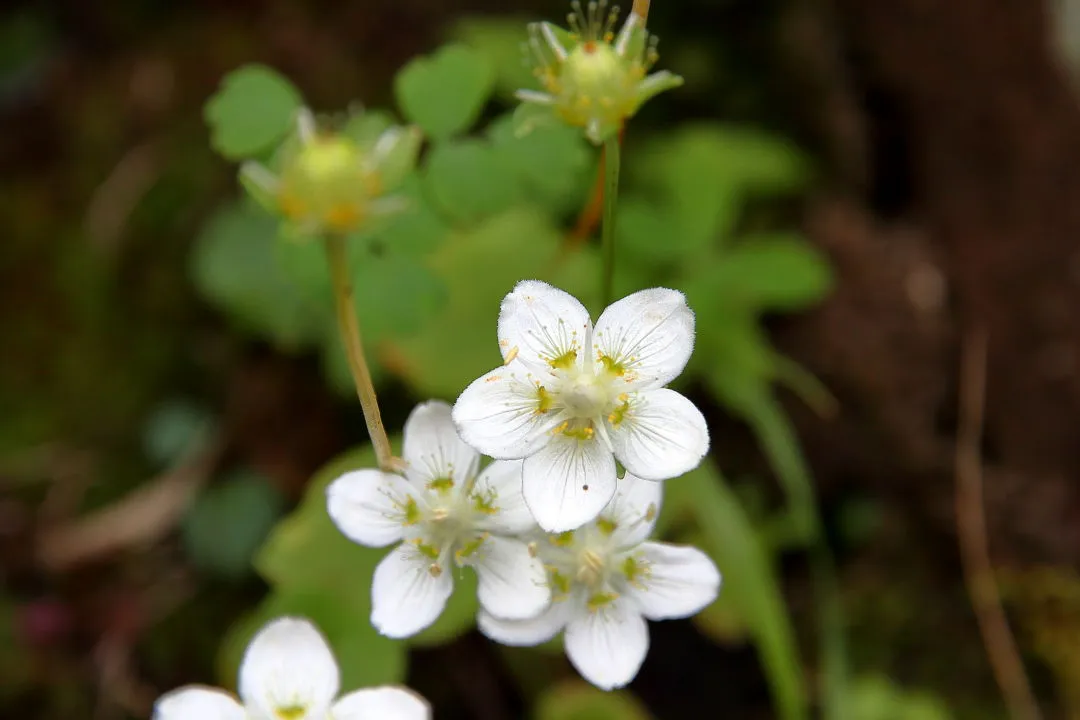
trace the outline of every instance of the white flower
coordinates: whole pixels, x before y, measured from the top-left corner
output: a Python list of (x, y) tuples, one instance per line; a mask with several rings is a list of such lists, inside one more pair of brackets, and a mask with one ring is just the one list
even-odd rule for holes
[(316, 628), (307, 620), (285, 617), (270, 622), (257, 633), (246, 650), (239, 672), (239, 701), (230, 694), (216, 688), (189, 686), (165, 694), (155, 703), (153, 720), (372, 720), (426, 720), (432, 716), (427, 702), (409, 690), (392, 687), (381, 687), (355, 691), (337, 699), (339, 688), (339, 670), (329, 646)]
[(596, 521), (577, 530), (550, 536), (534, 548), (547, 565), (555, 598), (547, 611), (530, 620), (509, 621), (481, 612), (477, 621), (483, 634), (503, 644), (518, 646), (541, 644), (565, 630), (564, 645), (570, 661), (586, 680), (605, 691), (626, 685), (635, 677), (647, 654), (649, 639), (646, 621), (690, 617), (716, 599), (720, 585), (720, 573), (709, 558), (696, 548), (645, 541), (653, 528), (660, 503), (662, 486), (627, 474), (619, 482), (618, 492)]
[(521, 281), (503, 301), (498, 322), (499, 344), (506, 364), (482, 376), (465, 389), (454, 406), (453, 416), (464, 441), (496, 459), (523, 459), (523, 492), (527, 505), (540, 526), (549, 533), (573, 529), (593, 519), (610, 500), (616, 488), (616, 458), (631, 473), (651, 481), (676, 477), (696, 467), (709, 448), (708, 430), (702, 414), (687, 398), (663, 387), (681, 373), (693, 349), (694, 317), (681, 292), (660, 288), (643, 290), (615, 302), (601, 314), (594, 329), (587, 311), (573, 296), (540, 281)]
[(636, 12), (631, 12), (618, 34), (614, 32), (618, 13), (616, 7), (608, 14), (605, 0), (592, 0), (584, 9), (579, 1), (572, 2), (573, 12), (568, 16), (570, 32), (549, 23), (534, 23), (529, 26), (533, 73), (545, 91), (520, 90), (516, 93), (519, 100), (551, 109), (554, 115), (567, 124), (584, 128), (586, 136), (593, 143), (600, 144), (622, 127), (626, 119), (634, 115), (643, 103), (660, 92), (682, 85), (683, 79), (666, 71), (646, 75), (657, 60), (656, 41), (644, 28), (644, 20)]
[(541, 611), (551, 599), (542, 564), (516, 536), (536, 527), (521, 495), (521, 462), (496, 461), (477, 475), (480, 455), (459, 438), (446, 403), (432, 400), (415, 407), (405, 424), (403, 456), (407, 466), (404, 476), (371, 469), (346, 473), (328, 487), (328, 511), (335, 524), (351, 540), (374, 548), (400, 542), (375, 569), (372, 588), (372, 623), (383, 635), (407, 638), (436, 621), (453, 589), (453, 566), (472, 566), (479, 576), (478, 601), (492, 616), (527, 619)]

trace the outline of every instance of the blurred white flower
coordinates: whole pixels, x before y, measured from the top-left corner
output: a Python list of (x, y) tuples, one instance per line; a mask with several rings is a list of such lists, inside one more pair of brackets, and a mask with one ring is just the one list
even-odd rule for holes
[(693, 350), (694, 317), (680, 292), (662, 288), (643, 290), (613, 303), (601, 314), (594, 329), (587, 311), (572, 295), (539, 281), (521, 281), (503, 301), (498, 322), (498, 340), (506, 364), (482, 376), (466, 388), (454, 406), (453, 417), (464, 441), (496, 459), (523, 459), (523, 494), (529, 509), (545, 532), (571, 530), (593, 519), (610, 500), (616, 488), (616, 458), (630, 473), (652, 481), (679, 476), (697, 466), (709, 447), (708, 431), (702, 413), (684, 396), (664, 386), (680, 374)]
[(479, 575), (478, 601), (488, 613), (498, 617), (527, 618), (539, 613), (551, 599), (541, 562), (528, 552), (528, 546), (516, 536), (536, 528), (521, 494), (521, 462), (496, 461), (477, 475), (480, 454), (461, 440), (451, 419), (450, 405), (434, 400), (416, 406), (405, 423), (403, 457), (407, 465), (403, 476), (372, 469), (346, 473), (327, 488), (329, 516), (345, 535), (361, 545), (380, 547), (400, 542), (375, 569), (372, 590), (372, 623), (383, 635), (407, 638), (435, 622), (453, 590), (453, 568), (471, 565)]
[(304, 108), (298, 111), (295, 134), (281, 151), (280, 173), (276, 174), (260, 163), (248, 160), (241, 168), (240, 180), (252, 197), (269, 211), (281, 216), (290, 223), (300, 236), (311, 236), (324, 232), (346, 233), (358, 230), (374, 219), (394, 214), (406, 207), (403, 198), (388, 194), (398, 186), (415, 164), (422, 140), (421, 132), (415, 127), (391, 126), (373, 140), (362, 144), (344, 132), (330, 132), (319, 128), (310, 110)]
[(614, 7), (608, 14), (605, 0), (590, 1), (585, 8), (576, 0), (572, 4), (573, 12), (568, 16), (570, 32), (547, 22), (531, 24), (529, 47), (535, 75), (544, 91), (518, 90), (517, 97), (524, 102), (552, 110), (556, 118), (569, 125), (582, 128), (590, 141), (598, 144), (619, 131), (626, 119), (634, 115), (643, 103), (660, 92), (682, 85), (682, 78), (667, 71), (647, 74), (658, 58), (655, 38), (649, 35), (640, 16), (631, 11), (617, 36), (614, 32), (618, 12)]
[(533, 547), (548, 567), (554, 600), (545, 612), (530, 620), (508, 621), (480, 612), (478, 626), (487, 637), (506, 645), (527, 646), (541, 644), (565, 630), (564, 645), (570, 661), (586, 680), (605, 691), (626, 685), (635, 677), (647, 654), (649, 642), (647, 621), (691, 617), (712, 602), (718, 595), (721, 577), (713, 562), (697, 548), (646, 541), (653, 528), (661, 499), (662, 484), (641, 480), (628, 473), (619, 482), (618, 492), (596, 521), (577, 530), (550, 536)]
[(329, 646), (314, 625), (304, 619), (284, 617), (270, 622), (257, 633), (246, 650), (239, 672), (239, 701), (230, 694), (216, 688), (189, 686), (175, 690), (161, 697), (154, 705), (153, 720), (368, 720), (373, 717), (388, 720), (426, 720), (432, 716), (427, 702), (410, 690), (393, 687), (381, 687), (355, 691), (337, 699), (339, 688), (339, 670)]

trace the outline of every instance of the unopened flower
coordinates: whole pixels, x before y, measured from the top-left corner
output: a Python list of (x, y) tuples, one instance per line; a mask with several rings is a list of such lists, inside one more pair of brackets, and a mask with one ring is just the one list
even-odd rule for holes
[(519, 90), (517, 96), (520, 100), (551, 108), (558, 117), (569, 125), (581, 127), (590, 141), (598, 145), (620, 129), (626, 119), (634, 115), (643, 103), (658, 93), (682, 84), (682, 78), (666, 71), (646, 75), (658, 58), (655, 38), (649, 36), (639, 15), (631, 11), (617, 36), (614, 32), (618, 12), (614, 8), (608, 14), (605, 0), (590, 1), (585, 9), (575, 0), (572, 13), (568, 16), (570, 32), (546, 22), (531, 24), (529, 46), (534, 63), (534, 74), (545, 91)]
[(521, 495), (521, 462), (496, 461), (477, 474), (480, 455), (459, 438), (446, 403), (431, 400), (416, 407), (405, 424), (403, 456), (407, 466), (404, 476), (372, 469), (346, 473), (328, 487), (328, 512), (339, 529), (353, 541), (374, 548), (400, 542), (375, 569), (372, 590), (372, 624), (384, 635), (403, 638), (419, 632), (436, 620), (453, 590), (454, 568), (471, 565), (479, 576), (479, 603), (493, 616), (512, 618), (532, 617), (543, 609), (550, 599), (542, 563), (529, 553), (526, 543), (515, 537), (536, 528)]
[(410, 690), (393, 687), (378, 687), (348, 693), (339, 699), (339, 668), (325, 639), (309, 621), (299, 618), (283, 617), (270, 622), (257, 633), (246, 650), (239, 672), (239, 700), (223, 690), (201, 686), (189, 686), (172, 691), (158, 699), (154, 707), (153, 720), (368, 720), (373, 717), (388, 720), (426, 720), (432, 716), (428, 703)]
[(310, 111), (302, 108), (297, 115), (296, 136), (282, 149), (278, 175), (253, 160), (241, 167), (241, 180), (258, 202), (284, 218), (303, 236), (329, 232), (342, 234), (360, 229), (371, 220), (394, 213), (403, 207), (403, 199), (386, 194), (396, 188), (415, 164), (422, 137), (416, 127), (390, 126), (372, 144), (361, 144), (344, 132), (331, 132), (318, 128)]
[(616, 459), (632, 474), (653, 481), (679, 476), (697, 465), (709, 448), (708, 428), (700, 411), (682, 395), (664, 387), (684, 369), (693, 349), (694, 317), (680, 292), (662, 288), (643, 290), (615, 302), (601, 314), (594, 329), (587, 311), (572, 295), (539, 281), (521, 281), (501, 304), (497, 338), (506, 364), (480, 377), (465, 389), (454, 406), (453, 416), (463, 439), (481, 452), (499, 459), (524, 458), (522, 481), (525, 501), (540, 527), (551, 533), (573, 529), (595, 518), (612, 497), (616, 487)]
[(636, 675), (647, 654), (649, 642), (647, 621), (691, 617), (717, 598), (721, 576), (710, 558), (695, 548), (648, 541), (659, 509), (662, 486), (627, 474), (619, 481), (620, 489), (596, 521), (577, 530), (551, 536), (536, 543), (535, 550), (548, 567), (554, 600), (546, 611), (533, 619), (509, 622), (481, 611), (477, 625), (487, 637), (506, 645), (529, 646), (547, 642), (563, 630), (565, 650), (571, 662), (586, 680), (605, 690), (627, 685)]

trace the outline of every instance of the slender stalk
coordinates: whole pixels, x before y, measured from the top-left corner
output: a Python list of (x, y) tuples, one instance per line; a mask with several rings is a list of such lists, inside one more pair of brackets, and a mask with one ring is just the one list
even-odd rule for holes
[(1000, 600), (989, 552), (983, 497), (982, 467), (980, 449), (984, 419), (986, 374), (987, 334), (980, 326), (969, 334), (963, 348), (960, 389), (960, 414), (955, 457), (957, 525), (962, 564), (970, 598), (995, 679), (1008, 705), (1010, 716), (1014, 720), (1037, 720), (1041, 715)]
[(613, 301), (613, 289), (615, 254), (615, 222), (620, 166), (620, 145), (619, 138), (616, 133), (607, 139), (603, 147), (604, 180), (602, 238), (603, 258), (602, 307), (606, 307)]
[(358, 320), (355, 311), (345, 238), (341, 234), (332, 233), (325, 236), (325, 246), (332, 279), (338, 322), (351, 374), (353, 378), (369, 435), (375, 451), (379, 467), (387, 472), (399, 469), (400, 461), (394, 457), (381, 417), (376, 395), (365, 357)]

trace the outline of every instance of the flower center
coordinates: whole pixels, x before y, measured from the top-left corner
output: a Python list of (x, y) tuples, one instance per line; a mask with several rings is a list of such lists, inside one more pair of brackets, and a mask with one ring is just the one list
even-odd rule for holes
[(611, 404), (610, 392), (606, 379), (589, 374), (581, 374), (567, 382), (560, 393), (563, 406), (577, 419), (588, 419), (595, 418), (603, 414)]
[(379, 179), (375, 173), (365, 170), (362, 162), (363, 154), (359, 147), (348, 138), (332, 135), (319, 135), (298, 150), (293, 158), (283, 168), (278, 199), (282, 212), (293, 220), (312, 219), (338, 230), (349, 230), (361, 221), (368, 198), (378, 194)]

